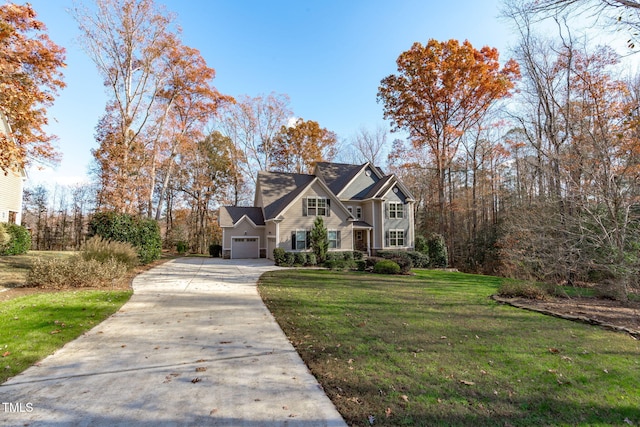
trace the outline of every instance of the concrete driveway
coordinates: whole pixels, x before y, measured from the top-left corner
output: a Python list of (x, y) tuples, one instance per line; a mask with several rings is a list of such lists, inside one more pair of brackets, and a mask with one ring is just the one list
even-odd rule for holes
[(271, 262), (264, 260), (224, 260), (208, 258), (181, 258), (164, 264), (138, 276), (134, 282), (134, 295), (117, 313), (87, 333), (29, 369), (0, 386), (0, 425), (31, 426), (205, 426), (345, 426), (344, 421), (321, 389), (260, 299), (255, 283), (263, 272), (276, 269)]

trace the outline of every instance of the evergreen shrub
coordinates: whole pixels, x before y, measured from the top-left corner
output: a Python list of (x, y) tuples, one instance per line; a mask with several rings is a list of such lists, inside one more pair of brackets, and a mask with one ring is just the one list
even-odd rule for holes
[(0, 245), (0, 255), (4, 256), (9, 255), (18, 255), (26, 253), (31, 247), (31, 237), (29, 232), (25, 227), (11, 223), (5, 223), (3, 226), (4, 230), (9, 236), (8, 242), (3, 245)]

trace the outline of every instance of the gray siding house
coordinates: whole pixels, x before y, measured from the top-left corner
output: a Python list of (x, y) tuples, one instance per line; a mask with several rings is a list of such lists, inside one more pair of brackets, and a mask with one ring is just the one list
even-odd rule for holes
[[(5, 172), (0, 170), (0, 223), (10, 223), (21, 224), (23, 188), (26, 178), (26, 174), (23, 168), (16, 167)], [(0, 112), (0, 135), (4, 135), (11, 139), (10, 125), (5, 115)]]
[(219, 221), (223, 234), (223, 258), (273, 258), (273, 249), (278, 247), (290, 251), (310, 251), (307, 237), (317, 216), (322, 216), (328, 235), (330, 251), (358, 250), (371, 254), (383, 249), (412, 249), (414, 242), (414, 199), (410, 192), (395, 175), (385, 175), (381, 169), (368, 163), (360, 165), (320, 162), (316, 166), (313, 174), (302, 174), (259, 171), (253, 207), (224, 207), (220, 209)]

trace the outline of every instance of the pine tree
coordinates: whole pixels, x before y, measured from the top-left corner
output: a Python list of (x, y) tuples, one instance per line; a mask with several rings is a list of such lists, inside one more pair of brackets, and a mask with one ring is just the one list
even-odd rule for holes
[(326, 260), (326, 256), (328, 249), (329, 245), (327, 233), (327, 230), (324, 225), (322, 217), (319, 216), (315, 219), (313, 227), (310, 234), (310, 245), (316, 257), (318, 265), (322, 263)]

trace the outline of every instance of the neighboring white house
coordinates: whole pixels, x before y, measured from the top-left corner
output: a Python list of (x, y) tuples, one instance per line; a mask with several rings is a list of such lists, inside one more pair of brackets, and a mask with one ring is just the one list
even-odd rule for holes
[[(24, 182), (26, 181), (26, 174), (23, 168), (17, 168), (4, 172), (0, 171), (0, 222), (5, 223), (11, 223), (20, 224), (22, 215), (22, 202)], [(5, 115), (0, 112), (0, 134), (11, 136), (10, 126)]]
[(310, 251), (309, 235), (316, 217), (321, 215), (328, 232), (329, 250), (340, 251), (358, 250), (371, 254), (383, 249), (412, 249), (414, 245), (413, 197), (409, 191), (395, 175), (386, 175), (377, 167), (368, 163), (361, 165), (319, 162), (312, 174), (303, 174), (272, 172), (259, 172), (257, 182), (254, 207), (221, 207), (219, 220), (223, 233), (223, 258), (244, 258), (273, 257), (273, 249), (277, 247), (290, 251)]

